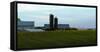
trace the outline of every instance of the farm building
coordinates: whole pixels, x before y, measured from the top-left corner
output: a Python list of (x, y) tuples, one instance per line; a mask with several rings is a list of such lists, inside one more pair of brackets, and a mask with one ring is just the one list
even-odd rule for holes
[[(58, 24), (58, 28), (61, 29), (70, 28), (69, 24)], [(46, 28), (50, 28), (49, 25), (50, 24), (44, 24), (45, 29)]]
[(34, 21), (18, 21), (17, 23), (18, 27), (17, 25), (18, 29), (30, 29), (34, 28)]

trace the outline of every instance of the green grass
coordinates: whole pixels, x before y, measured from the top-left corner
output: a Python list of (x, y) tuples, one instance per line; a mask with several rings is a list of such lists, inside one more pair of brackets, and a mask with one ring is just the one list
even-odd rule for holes
[(96, 44), (96, 31), (94, 30), (69, 30), (67, 31), (54, 31), (50, 32), (52, 31), (44, 32), (18, 32), (18, 48), (43, 48), (54, 47), (67, 46), (65, 47), (71, 46), (86, 45), (91, 45)]

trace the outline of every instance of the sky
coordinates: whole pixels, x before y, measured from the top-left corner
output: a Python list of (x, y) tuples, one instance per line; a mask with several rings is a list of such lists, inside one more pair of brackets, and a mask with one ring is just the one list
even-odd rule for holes
[(58, 18), (58, 24), (68, 24), (71, 26), (69, 27), (82, 28), (96, 28), (96, 8), (83, 7), (79, 7), (67, 6), (62, 6), (48, 5), (39, 5), (33, 4), (35, 5), (31, 4), (18, 4), (18, 18), (19, 18), (23, 21), (34, 21), (35, 22), (35, 26), (44, 26), (44, 24), (49, 24), (49, 15), (51, 14), (55, 15), (53, 16)]

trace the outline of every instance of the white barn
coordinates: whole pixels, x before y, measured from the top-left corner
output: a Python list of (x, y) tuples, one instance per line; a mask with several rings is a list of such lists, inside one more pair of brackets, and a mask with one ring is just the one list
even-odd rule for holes
[(18, 21), (17, 24), (18, 29), (30, 29), (34, 28), (34, 21)]

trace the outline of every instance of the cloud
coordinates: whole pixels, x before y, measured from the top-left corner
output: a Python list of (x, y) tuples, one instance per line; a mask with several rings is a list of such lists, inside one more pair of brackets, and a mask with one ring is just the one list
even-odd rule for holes
[(74, 7), (60, 6), (45, 5), (38, 5), (24, 4), (18, 4), (18, 18), (19, 16), (22, 20), (31, 21), (35, 21), (35, 25), (38, 26), (43, 26), (45, 24), (49, 23), (49, 14), (53, 14), (59, 18), (58, 21), (59, 19), (59, 23), (70, 24), (72, 26), (77, 27), (81, 27), (86, 26), (84, 27), (88, 26), (86, 27), (92, 27), (95, 23), (96, 14), (95, 13), (95, 8), (91, 8), (79, 7)]
[(38, 16), (34, 18), (33, 16), (35, 22), (35, 26), (44, 26), (44, 24), (48, 24), (49, 22), (49, 16)]

